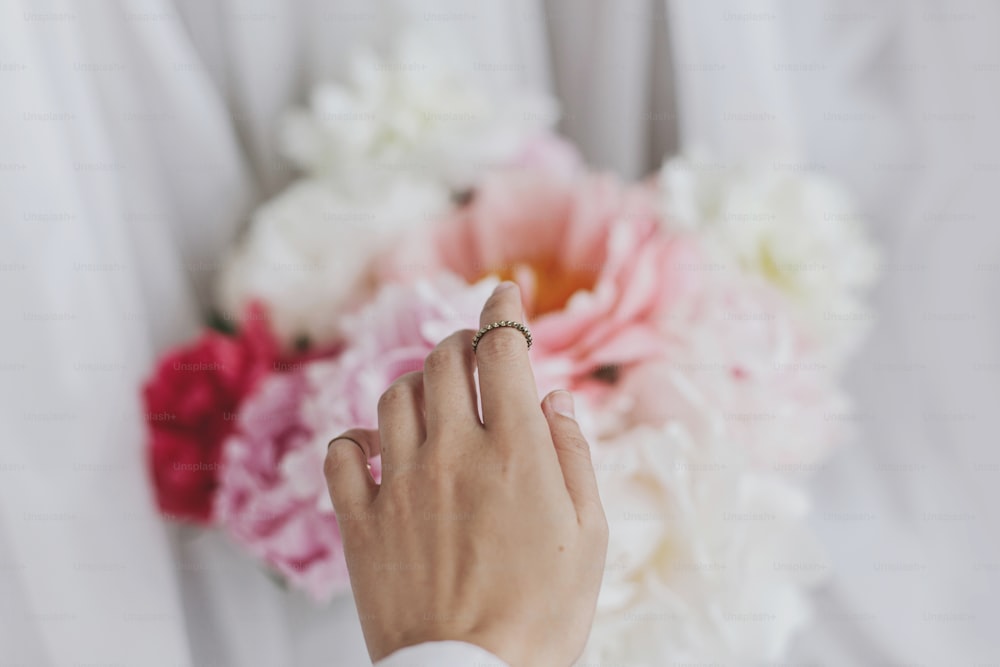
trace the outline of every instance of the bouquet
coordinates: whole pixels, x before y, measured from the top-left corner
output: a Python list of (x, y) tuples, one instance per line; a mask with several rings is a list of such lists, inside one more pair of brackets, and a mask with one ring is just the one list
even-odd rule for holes
[(282, 127), (284, 150), (304, 175), (256, 212), (218, 279), (219, 309), (233, 329), (206, 333), (164, 357), (145, 388), (152, 483), (160, 509), (171, 518), (218, 529), (285, 582), (321, 603), (348, 591), (349, 579), (322, 468), (328, 439), (351, 427), (376, 428), (376, 400), (396, 377), (421, 367), (425, 354), (456, 328), (476, 329), (479, 309), (499, 279), (519, 284), (534, 342), (531, 353), (540, 392), (562, 387), (574, 392), (593, 458), (610, 528), (609, 554), (595, 622), (583, 662), (659, 665), (667, 661), (741, 663), (781, 659), (793, 634), (809, 620), (809, 591), (828, 571), (805, 522), (810, 506), (803, 480), (841, 439), (847, 399), (838, 384), (840, 370), (864, 332), (864, 293), (874, 279), (876, 258), (848, 197), (820, 176), (755, 166), (716, 163), (700, 155), (671, 158), (650, 178), (634, 184), (588, 170), (573, 147), (553, 133), (553, 101), (525, 94), (497, 100), (416, 35), (407, 37), (389, 57), (358, 53), (349, 82), (327, 84), (314, 90), (308, 108), (290, 113)]

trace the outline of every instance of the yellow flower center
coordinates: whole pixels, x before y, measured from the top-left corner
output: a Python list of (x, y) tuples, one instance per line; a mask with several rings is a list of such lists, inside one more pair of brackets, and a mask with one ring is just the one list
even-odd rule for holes
[(525, 303), (530, 304), (528, 316), (535, 317), (563, 309), (571, 296), (578, 291), (594, 289), (598, 275), (597, 267), (578, 267), (564, 266), (554, 255), (545, 255), (501, 267), (495, 270), (486, 272), (476, 280), (492, 274), (503, 280), (510, 280), (521, 283), (523, 289), (532, 289), (525, 296)]

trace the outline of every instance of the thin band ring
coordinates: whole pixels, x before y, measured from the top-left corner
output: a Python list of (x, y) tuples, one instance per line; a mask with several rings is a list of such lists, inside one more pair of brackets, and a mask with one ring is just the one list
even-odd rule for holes
[(332, 446), (332, 444), (338, 440), (347, 440), (355, 444), (362, 452), (367, 460), (368, 458), (368, 453), (362, 445), (355, 439), (349, 436), (341, 435), (331, 439), (328, 443), (328, 451)]
[(527, 347), (530, 351), (532, 344), (532, 336), (530, 331), (524, 324), (514, 321), (503, 320), (489, 324), (481, 328), (474, 336), (472, 342), (472, 347), (474, 352), (477, 350), (479, 342), (486, 333), (493, 330), (506, 327), (515, 329), (521, 332), (525, 338), (527, 343)]

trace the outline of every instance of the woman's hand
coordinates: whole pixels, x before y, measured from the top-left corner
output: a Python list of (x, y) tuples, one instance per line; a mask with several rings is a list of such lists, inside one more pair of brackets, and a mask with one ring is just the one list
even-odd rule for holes
[[(474, 355), (471, 331), (457, 332), (441, 343), (426, 359), (424, 371), (401, 376), (383, 395), (378, 405), (379, 431), (352, 430), (330, 443), (325, 472), (342, 534), (352, 586), (369, 652), (376, 661), (403, 647), (434, 640), (459, 640), (479, 645), (516, 667), (570, 665), (582, 652), (592, 621), (607, 549), (607, 526), (597, 489), (588, 446), (574, 418), (572, 398), (567, 392), (552, 392), (539, 404), (524, 336), (514, 328), (498, 328), (484, 335)], [(524, 319), (517, 285), (501, 283), (483, 308), (481, 323)], [(366, 459), (382, 452), (382, 485), (376, 485), (367, 468)], [(478, 364), (483, 420), (479, 418), (474, 370)]]

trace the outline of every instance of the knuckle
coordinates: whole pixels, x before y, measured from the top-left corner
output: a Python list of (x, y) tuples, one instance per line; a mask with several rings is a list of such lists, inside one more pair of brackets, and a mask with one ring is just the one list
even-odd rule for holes
[(507, 328), (501, 328), (489, 332), (480, 340), (477, 352), (486, 354), (490, 358), (499, 362), (512, 362), (526, 353), (526, 343), (521, 333), (515, 330)]
[(426, 446), (421, 448), (422, 462), (426, 465), (426, 469), (432, 474), (436, 471), (453, 465), (459, 459), (460, 455), (456, 450), (457, 448), (449, 446), (447, 440), (456, 439), (461, 435), (459, 431), (446, 431), (446, 437), (433, 442), (429, 442)]
[(581, 435), (563, 436), (558, 443), (559, 448), (565, 455), (569, 456), (574, 463), (587, 466), (592, 467), (590, 448), (586, 439)]
[(393, 478), (390, 484), (384, 485), (378, 496), (386, 505), (393, 508), (397, 511), (402, 511), (412, 507), (414, 498), (414, 487), (413, 480), (410, 474), (406, 473), (400, 473)]
[(491, 471), (498, 476), (499, 479), (505, 479), (512, 474), (512, 469), (518, 461), (518, 457), (515, 448), (509, 446), (501, 442), (497, 442), (492, 448), (491, 455), (488, 460), (482, 462), (481, 469)]
[(379, 412), (390, 410), (410, 400), (412, 390), (408, 383), (401, 378), (386, 389), (379, 398), (378, 405)]
[(471, 340), (476, 332), (468, 329), (460, 329), (455, 331), (442, 341), (438, 347), (450, 349), (454, 351), (463, 351), (470, 348), (471, 344)]
[(327, 479), (329, 479), (337, 475), (339, 471), (352, 464), (352, 459), (358, 455), (355, 452), (356, 446), (352, 442), (345, 440), (339, 440), (329, 447), (324, 463), (324, 473)]
[(583, 457), (589, 461), (590, 457), (590, 449), (589, 444), (582, 434), (576, 433), (565, 437), (564, 446), (572, 453)]
[(437, 347), (429, 353), (425, 360), (424, 365), (425, 372), (429, 374), (438, 374), (446, 371), (453, 364), (453, 355), (451, 349), (442, 345)]

